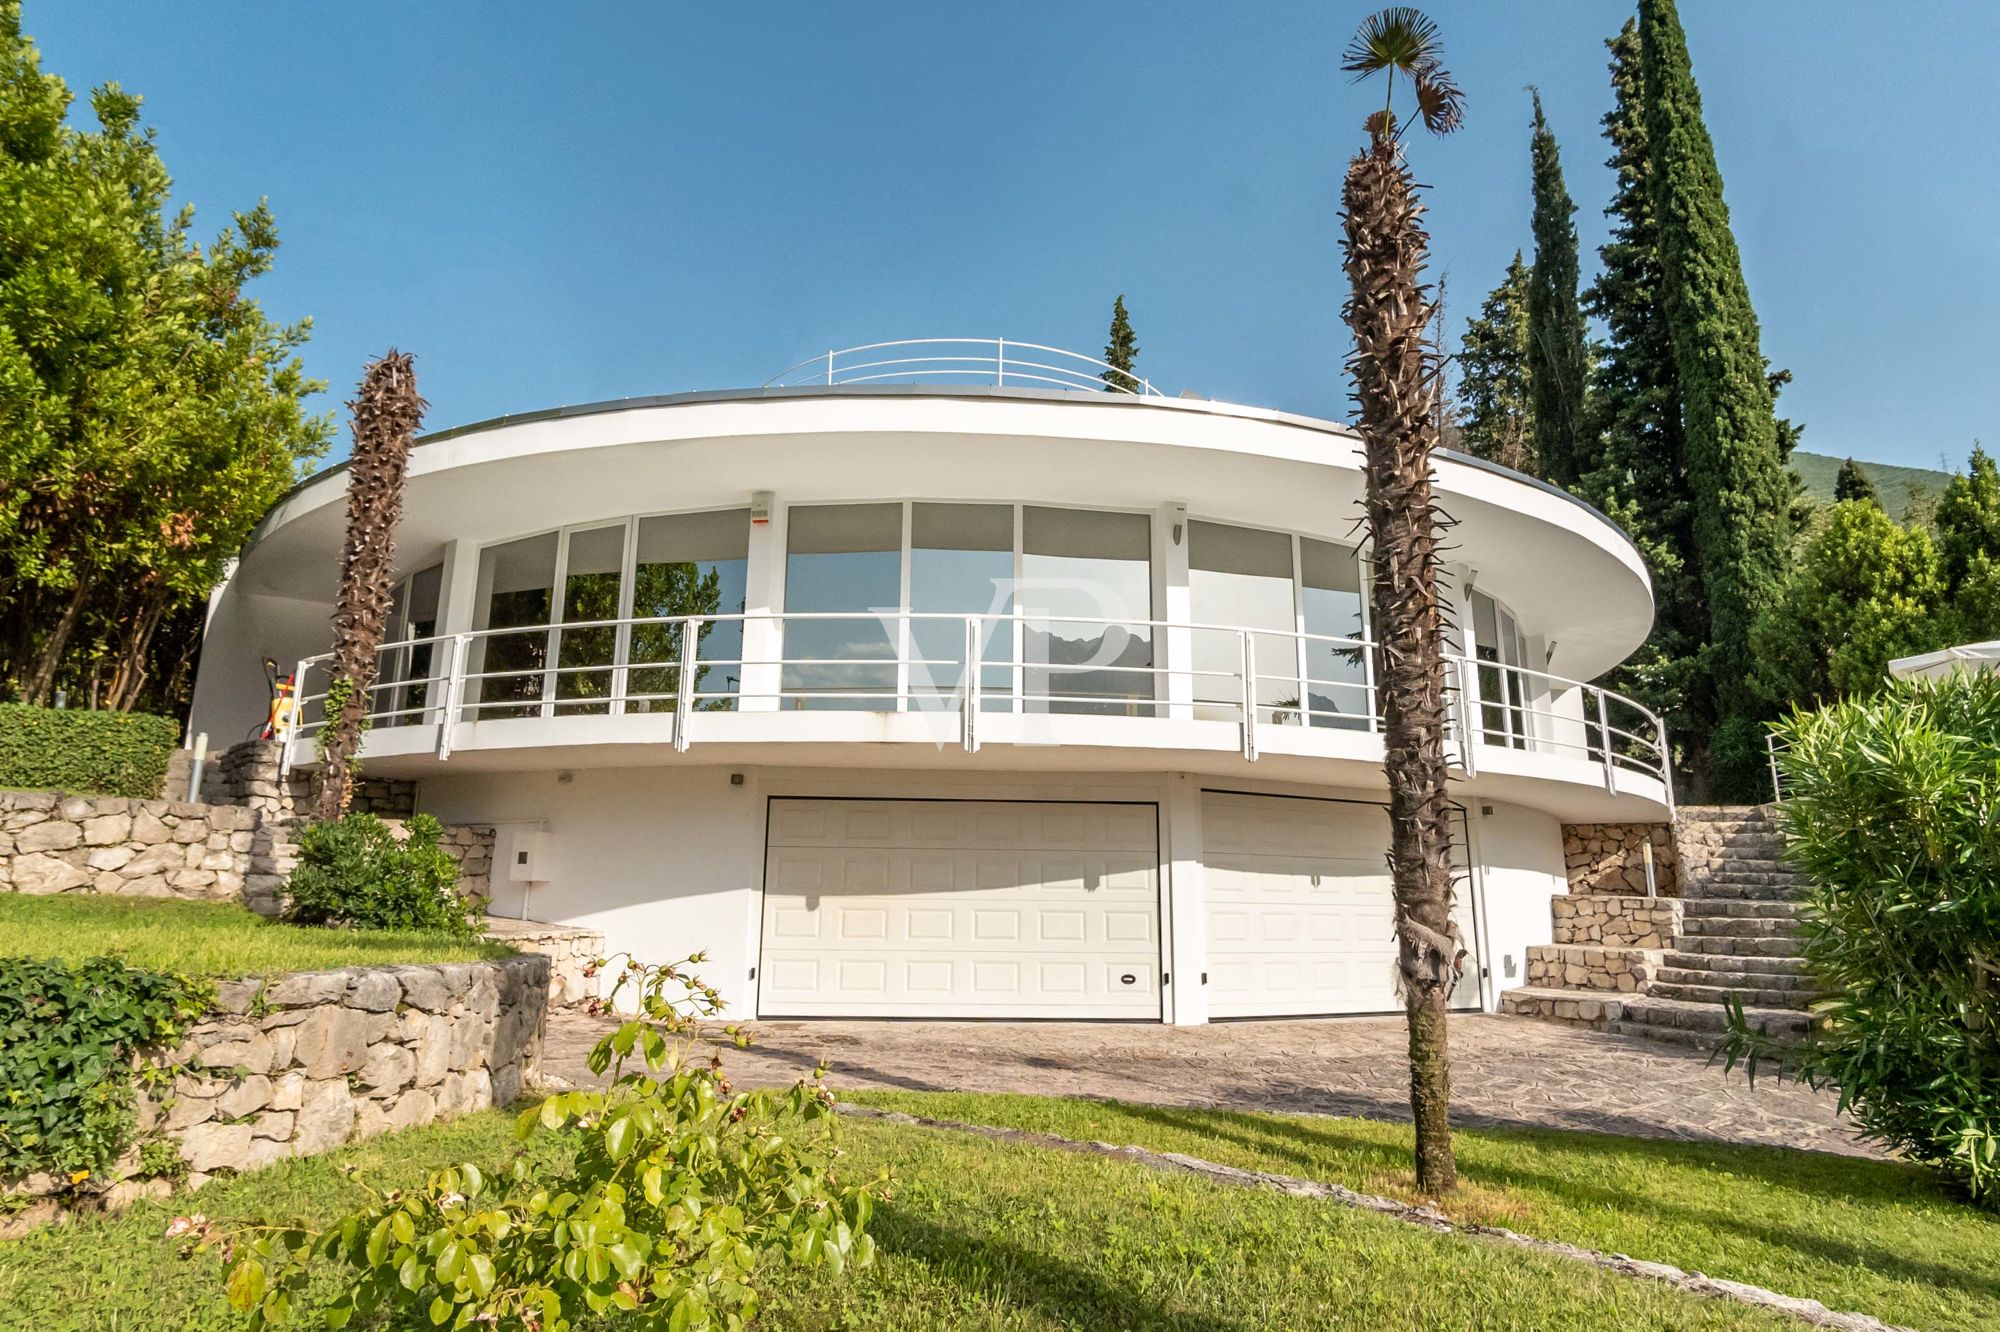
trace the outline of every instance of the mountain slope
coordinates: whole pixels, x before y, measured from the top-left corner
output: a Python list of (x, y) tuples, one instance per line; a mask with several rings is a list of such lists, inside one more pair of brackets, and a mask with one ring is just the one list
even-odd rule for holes
[[(1940, 496), (1951, 475), (1942, 471), (1862, 461), (1860, 465), (1875, 487), (1885, 512), (1895, 517), (1903, 517), (1913, 487), (1921, 488), (1932, 502)], [(1844, 459), (1800, 451), (1792, 455), (1790, 463), (1803, 479), (1807, 492), (1815, 501), (1832, 503), (1836, 476)]]

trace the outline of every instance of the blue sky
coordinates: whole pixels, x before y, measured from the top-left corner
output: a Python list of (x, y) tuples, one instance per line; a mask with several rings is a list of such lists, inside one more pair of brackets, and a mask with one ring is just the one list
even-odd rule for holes
[[(1337, 73), (1337, 56), (1370, 4), (573, 3), (496, 0), (272, 4), (265, 0), (27, 0), (26, 27), (77, 92), (110, 78), (143, 95), (181, 199), (196, 205), (202, 231), (268, 195), (285, 239), (276, 272), (252, 290), (276, 316), (316, 320), (307, 360), (336, 408), (367, 356), (393, 344), (416, 353), (434, 429), (519, 410), (644, 393), (753, 385), (825, 347), (912, 336), (998, 336), (1100, 350), (1113, 295), (1125, 293), (1142, 343), (1141, 370), (1168, 390), (1345, 417), (1335, 211), (1339, 173), (1374, 97)], [(1814, 451), (1932, 467), (1998, 436), (1989, 384), (2000, 347), (2000, 158), (1986, 141), (2000, 102), (1988, 65), (2000, 48), (2000, 5), (1929, 3), (1919, 29), (1895, 5), (1683, 0), (1683, 12), (1768, 355), (1798, 376), (1783, 402)], [(1631, 8), (1608, 0), (1429, 3), (1470, 104), (1464, 132), (1414, 147), (1431, 199), (1438, 269), (1448, 273), (1456, 326), (1528, 238), (1528, 83), (1538, 84), (1561, 142), (1590, 274), (1611, 186), (1597, 120), (1610, 103), (1603, 45)]]

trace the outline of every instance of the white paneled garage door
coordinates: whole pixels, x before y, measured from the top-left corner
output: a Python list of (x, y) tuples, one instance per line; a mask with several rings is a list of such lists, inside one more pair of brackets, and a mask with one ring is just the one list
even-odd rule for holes
[[(1204, 791), (1202, 837), (1208, 937), (1208, 1004), (1214, 1017), (1283, 1016), (1397, 1011), (1403, 1007), (1394, 987), (1393, 901), (1387, 864), (1388, 824), (1384, 807), (1369, 803), (1289, 798)], [(1469, 888), (1461, 881), (1454, 915), (1470, 948), (1475, 937)], [(1478, 1006), (1477, 966), (1471, 963), (1452, 1000), (1457, 1008)]]
[(1157, 813), (1153, 804), (775, 798), (770, 801), (759, 989), (759, 1016), (881, 1016), (1159, 1019), (1161, 1012)]

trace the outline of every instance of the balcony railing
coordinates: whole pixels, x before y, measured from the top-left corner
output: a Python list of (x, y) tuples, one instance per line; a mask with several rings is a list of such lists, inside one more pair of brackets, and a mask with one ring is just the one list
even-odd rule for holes
[(818, 385), (942, 382), (1110, 391), (1143, 397), (1165, 397), (1149, 382), (1087, 355), (1040, 344), (999, 339), (944, 338), (890, 341), (830, 351), (790, 367), (765, 384), (766, 388)]
[[(845, 711), (954, 714), (958, 742), (976, 752), (984, 717), (1109, 716), (1232, 723), (1244, 758), (1256, 759), (1260, 728), (1284, 726), (1377, 732), (1374, 645), (1365, 639), (1233, 626), (1016, 614), (886, 612), (639, 617), (500, 628), (406, 640), (382, 647), (368, 714), (373, 728), (435, 726), (438, 758), (448, 758), (460, 723), (579, 716), (671, 715), (673, 748), (689, 749), (691, 715), (714, 712)], [(1451, 759), (1467, 775), (1477, 775), (1481, 751), (1513, 751), (1581, 761), (1600, 768), (1605, 789), (1615, 795), (1620, 772), (1658, 780), (1672, 803), (1666, 728), (1659, 717), (1633, 700), (1582, 682), (1489, 660), (1448, 654)], [(323, 724), (330, 653), (297, 663), (298, 724), (287, 737), (287, 765)]]

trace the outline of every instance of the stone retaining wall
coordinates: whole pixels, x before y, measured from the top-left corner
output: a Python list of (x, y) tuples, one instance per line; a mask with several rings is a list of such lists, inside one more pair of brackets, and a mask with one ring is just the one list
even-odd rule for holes
[[(287, 817), (310, 812), (316, 789), (314, 772), (302, 768), (282, 774), (282, 745), (277, 741), (249, 740), (233, 746), (210, 758), (203, 768), (202, 797), (206, 801), (247, 806), (269, 816)], [(408, 818), (415, 810), (416, 782), (363, 778), (355, 784), (350, 803), (352, 811), (373, 813), (386, 819)], [(185, 794), (188, 777), (187, 757), (184, 750), (177, 767), (170, 767), (168, 795)], [(179, 787), (171, 787), (176, 770), (179, 775)]]
[(1672, 825), (1649, 823), (1564, 825), (1563, 831), (1565, 860), (1570, 893), (1576, 894), (1645, 892), (1647, 888), (1643, 848), (1649, 841), (1653, 848), (1656, 892), (1669, 895), (1678, 891), (1680, 858)]
[(41, 894), (86, 891), (126, 895), (219, 900), (242, 900), (264, 834), (258, 817), (249, 809), (119, 797), (66, 795), (58, 792), (0, 792), (0, 889)]
[(532, 952), (550, 959), (549, 993), (551, 1005), (566, 1007), (584, 1003), (600, 995), (600, 980), (586, 973), (587, 966), (606, 953), (602, 933), (585, 928), (489, 916), (486, 921), (487, 936), (524, 952)]
[(1610, 948), (1665, 950), (1682, 929), (1683, 905), (1679, 899), (1636, 896), (1576, 895), (1551, 898), (1555, 943), (1605, 946)]
[[(177, 1144), (190, 1186), (198, 1186), (219, 1171), (248, 1171), (290, 1157), (320, 1154), (353, 1140), (446, 1119), (515, 1100), (539, 1060), (548, 996), (548, 960), (532, 953), (487, 962), (343, 969), (223, 983), (214, 1009), (170, 1055), (178, 1070), (171, 1093), (138, 1096), (139, 1132), (161, 1134)], [(93, 1199), (107, 1207), (169, 1191), (165, 1180), (138, 1180), (139, 1151), (129, 1150)], [(45, 1175), (9, 1183), (4, 1193), (45, 1198), (10, 1220), (10, 1228), (25, 1228), (56, 1216), (59, 1182)]]
[(1663, 959), (1663, 950), (1571, 944), (1532, 945), (1526, 949), (1526, 986), (1636, 993), (1655, 977)]

